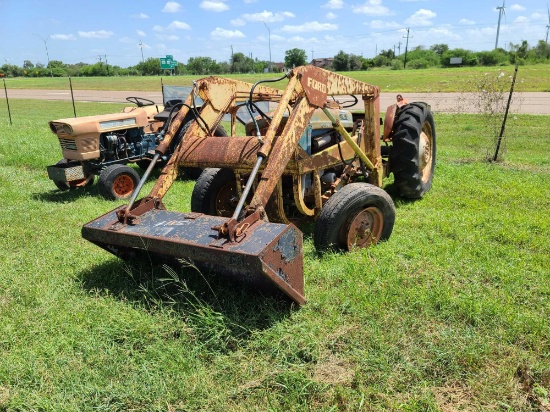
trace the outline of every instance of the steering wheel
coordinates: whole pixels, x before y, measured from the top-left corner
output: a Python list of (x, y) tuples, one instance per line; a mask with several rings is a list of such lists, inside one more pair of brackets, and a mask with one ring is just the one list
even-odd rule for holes
[[(354, 100), (353, 102), (348, 100), (340, 102), (339, 103), (341, 104), (341, 108), (347, 108), (355, 106), (358, 102), (358, 100), (357, 96), (353, 95), (349, 95), (349, 97), (353, 98)], [(334, 97), (333, 98), (335, 101)]]
[(135, 97), (131, 96), (133, 97), (127, 97), (126, 100), (137, 105), (137, 107), (147, 106), (151, 105), (155, 105), (155, 102), (151, 100), (139, 97)]

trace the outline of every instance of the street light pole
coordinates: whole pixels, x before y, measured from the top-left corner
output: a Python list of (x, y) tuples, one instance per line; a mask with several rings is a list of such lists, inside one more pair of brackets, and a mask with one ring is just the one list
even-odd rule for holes
[(268, 31), (268, 36), (269, 54), (269, 72), (272, 72), (271, 53), (270, 36), (270, 29), (264, 21), (263, 23)]
[[(47, 66), (50, 66), (49, 61), (49, 54), (47, 46), (47, 41), (50, 36), (49, 34), (46, 38), (47, 39), (42, 38), (39, 34), (33, 33), (33, 35), (38, 36), (44, 43), (46, 51), (47, 57)], [(53, 77), (53, 72), (51, 66), (50, 68), (50, 72), (52, 79)]]

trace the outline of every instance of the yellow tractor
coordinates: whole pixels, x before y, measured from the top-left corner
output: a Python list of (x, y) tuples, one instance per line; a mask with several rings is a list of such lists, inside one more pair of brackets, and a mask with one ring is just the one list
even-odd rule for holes
[[(305, 303), (303, 271), (302, 233), (295, 224), (315, 221), (313, 240), (317, 250), (365, 248), (390, 237), (394, 226), (395, 208), (392, 199), (382, 188), (383, 178), (393, 173), (395, 186), (401, 195), (410, 198), (419, 198), (430, 189), (435, 165), (436, 140), (434, 123), (430, 107), (425, 103), (408, 103), (402, 100), (387, 109), (383, 134), (380, 127), (380, 89), (375, 86), (311, 66), (300, 66), (280, 79), (262, 81), (252, 84), (224, 78), (208, 77), (197, 81), (194, 90), (173, 120), (150, 165), (129, 202), (85, 225), (82, 230), (83, 237), (123, 259), (132, 259), (140, 254), (189, 259), (196, 263), (261, 287), (276, 288), (298, 304)], [(190, 212), (167, 211), (161, 201), (183, 167), (204, 168), (193, 189)], [(200, 115), (189, 126), (150, 193), (136, 202), (137, 196), (156, 161), (164, 156), (196, 98), (202, 100)], [(230, 136), (214, 136), (223, 119), (230, 120)], [(265, 83), (288, 79), (287, 87), (282, 92)], [(352, 105), (356, 106), (360, 97), (365, 107), (360, 113), (347, 110)]]

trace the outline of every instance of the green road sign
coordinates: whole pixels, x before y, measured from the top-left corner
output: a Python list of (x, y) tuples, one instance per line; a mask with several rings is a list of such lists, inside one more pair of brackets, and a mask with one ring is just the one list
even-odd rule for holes
[(160, 58), (160, 68), (163, 70), (171, 70), (178, 66), (178, 62), (173, 60), (173, 56), (172, 55), (168, 55), (164, 58)]

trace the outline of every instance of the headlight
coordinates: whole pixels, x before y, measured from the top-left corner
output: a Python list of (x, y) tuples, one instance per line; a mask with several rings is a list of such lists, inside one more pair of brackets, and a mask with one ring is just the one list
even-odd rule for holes
[(64, 124), (62, 128), (63, 128), (64, 133), (69, 134), (67, 135), (71, 135), (73, 134), (73, 130), (71, 126), (67, 124)]

